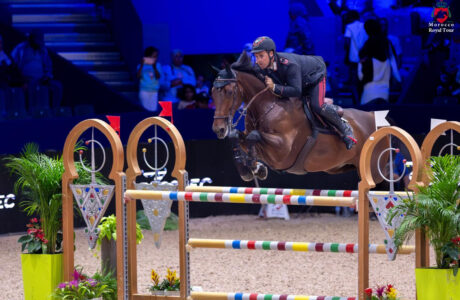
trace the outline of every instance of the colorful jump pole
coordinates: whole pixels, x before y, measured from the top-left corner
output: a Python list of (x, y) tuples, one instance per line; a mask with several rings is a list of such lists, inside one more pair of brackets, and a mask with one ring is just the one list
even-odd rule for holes
[[(189, 248), (211, 248), (228, 249), (267, 250), (284, 251), (307, 252), (323, 252), (346, 253), (358, 253), (358, 244), (340, 243), (319, 243), (297, 242), (265, 241), (243, 240), (230, 240), (208, 239), (189, 239), (188, 244)], [(387, 254), (386, 249), (384, 244), (369, 244), (369, 253), (376, 254)], [(398, 254), (410, 254), (415, 252), (415, 246), (408, 245), (406, 246), (402, 246), (398, 252)]]
[(213, 202), (230, 203), (275, 204), (328, 206), (346, 206), (351, 207), (356, 204), (356, 198), (350, 197), (337, 197), (315, 196), (294, 196), (290, 195), (256, 194), (242, 194), (220, 193), (188, 192), (151, 191), (137, 190), (127, 190), (124, 194), (134, 199), (166, 200), (196, 202)]

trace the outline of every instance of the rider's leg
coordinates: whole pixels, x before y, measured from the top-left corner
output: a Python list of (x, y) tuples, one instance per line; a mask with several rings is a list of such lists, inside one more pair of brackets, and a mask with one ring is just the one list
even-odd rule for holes
[(340, 131), (343, 140), (345, 144), (347, 149), (351, 149), (357, 142), (353, 134), (352, 128), (347, 121), (343, 120), (338, 114), (335, 105), (325, 103), (324, 100), (326, 88), (326, 79), (325, 77), (317, 84), (311, 88), (310, 93), (311, 105), (314, 112), (317, 113), (323, 117), (336, 128)]

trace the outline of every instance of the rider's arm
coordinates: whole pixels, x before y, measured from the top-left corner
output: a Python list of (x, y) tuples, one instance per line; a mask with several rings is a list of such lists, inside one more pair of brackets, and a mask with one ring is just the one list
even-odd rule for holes
[(295, 64), (290, 64), (287, 70), (286, 78), (287, 78), (285, 85), (277, 84), (274, 85), (274, 94), (275, 94), (281, 97), (301, 97), (302, 93), (302, 87), (301, 70), (299, 65)]

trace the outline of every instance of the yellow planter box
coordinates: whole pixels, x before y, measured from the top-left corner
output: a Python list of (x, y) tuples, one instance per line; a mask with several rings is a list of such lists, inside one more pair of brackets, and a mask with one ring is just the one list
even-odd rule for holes
[(421, 268), (415, 269), (416, 275), (416, 279), (417, 299), (420, 300), (446, 299), (453, 300), (460, 300), (460, 270), (455, 277), (453, 274), (453, 269)]
[(63, 279), (62, 266), (62, 262), (63, 258), (62, 254), (21, 254), (21, 258), (23, 277), (24, 295), (26, 300), (49, 300), (51, 294)]

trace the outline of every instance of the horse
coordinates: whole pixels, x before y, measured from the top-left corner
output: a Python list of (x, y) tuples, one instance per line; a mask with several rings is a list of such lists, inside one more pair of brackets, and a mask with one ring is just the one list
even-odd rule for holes
[[(232, 143), (239, 173), (242, 179), (246, 181), (253, 180), (254, 175), (264, 180), (268, 172), (264, 166), (253, 162), (256, 158), (275, 170), (301, 175), (310, 172), (325, 172), (331, 174), (343, 173), (355, 169), (359, 170), (359, 161), (364, 142), (376, 130), (374, 113), (353, 109), (343, 109), (343, 117), (352, 126), (357, 142), (352, 149), (348, 150), (337, 134), (322, 131), (316, 132), (306, 117), (301, 99), (295, 98), (281, 99), (266, 88), (261, 79), (255, 76), (249, 56), (244, 51), (238, 61), (231, 66), (219, 71), (213, 85), (212, 96), (216, 107), (212, 129), (220, 140), (229, 136), (238, 143)], [(232, 125), (235, 113), (243, 102), (245, 106), (245, 131), (236, 135)], [(376, 167), (378, 159), (377, 155), (372, 160), (375, 180), (379, 183), (382, 179)], [(383, 171), (387, 161), (384, 153), (383, 158), (379, 161)], [(377, 146), (382, 150), (388, 147), (388, 143), (381, 143)], [(252, 158), (252, 162), (248, 164), (244, 162)], [(378, 148), (376, 153), (380, 152)]]

